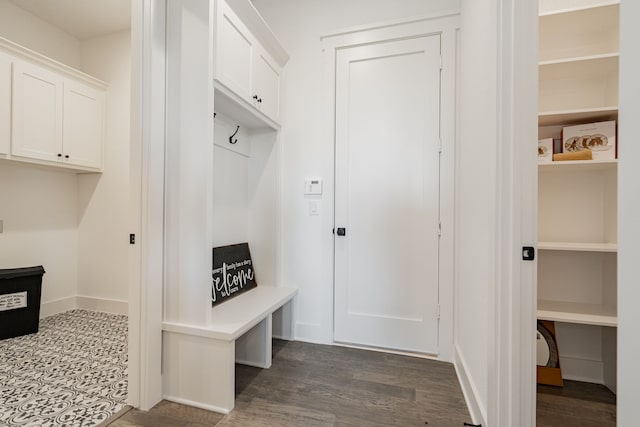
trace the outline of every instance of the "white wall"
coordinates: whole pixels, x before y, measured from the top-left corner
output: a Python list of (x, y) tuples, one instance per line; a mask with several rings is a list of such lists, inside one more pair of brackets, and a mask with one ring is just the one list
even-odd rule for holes
[[(0, 36), (6, 38), (61, 62), (107, 81), (110, 85), (107, 95), (104, 173), (79, 175), (26, 165), (17, 166), (8, 162), (0, 164), (0, 182), (12, 184), (0, 189), (0, 219), (4, 220), (4, 233), (0, 235), (0, 268), (43, 264), (46, 271), (43, 284), (42, 315), (75, 307), (77, 295), (119, 301), (115, 306), (86, 306), (90, 308), (120, 311), (127, 308), (121, 302), (127, 300), (128, 287), (128, 226), (130, 73), (130, 33), (126, 31), (81, 42), (58, 28), (23, 10), (6, 0), (0, 0)], [(56, 304), (46, 304), (63, 299)]]
[(637, 331), (640, 324), (640, 311), (637, 306), (640, 299), (640, 288), (638, 284), (638, 267), (640, 232), (640, 175), (637, 164), (640, 157), (640, 145), (637, 140), (637, 120), (640, 115), (640, 87), (637, 78), (640, 73), (640, 58), (637, 53), (640, 43), (640, 29), (637, 24), (637, 18), (640, 14), (640, 2), (632, 0), (623, 0), (621, 4), (620, 17), (620, 81), (619, 92), (620, 96), (619, 133), (619, 198), (618, 221), (619, 236), (618, 245), (618, 391), (617, 399), (618, 409), (617, 423), (621, 426), (637, 425), (640, 376), (640, 366), (637, 359), (640, 352), (640, 342)]
[[(281, 274), (282, 286), (298, 287), (296, 337), (300, 340), (328, 343), (332, 342), (333, 272), (332, 248), (333, 244), (333, 141), (325, 139), (321, 127), (323, 123), (325, 95), (322, 90), (324, 64), (320, 40), (321, 36), (344, 28), (432, 14), (440, 11), (458, 9), (459, 0), (436, 0), (427, 2), (422, 0), (385, 1), (381, 0), (337, 0), (315, 1), (279, 0), (254, 0), (254, 4), (291, 57), (284, 70), (284, 91), (281, 118), (284, 125), (280, 136), (282, 143), (282, 211), (281, 215), (282, 233)], [(303, 195), (303, 181), (309, 177), (324, 177), (324, 193), (320, 203), (320, 216), (309, 216), (307, 201)]]
[(128, 280), (129, 176), (131, 64), (130, 31), (125, 31), (82, 41), (81, 48), (82, 71), (109, 83), (106, 99), (105, 141), (102, 174), (79, 174), (79, 194), (78, 295), (109, 300), (126, 301), (128, 297)]
[(42, 295), (42, 303), (73, 297), (76, 293), (77, 281), (77, 209), (78, 205), (76, 176), (72, 173), (44, 170), (28, 165), (13, 164), (5, 161), (0, 164), (0, 217), (4, 224), (4, 231), (0, 236), (0, 268), (11, 268), (43, 265), (46, 272), (43, 278)]
[(455, 334), (456, 358), (466, 374), (482, 417), (486, 420), (488, 397), (488, 368), (489, 308), (492, 304), (495, 259), (496, 167), (497, 112), (496, 108), (497, 92), (497, 13), (495, 0), (462, 0), (461, 15), (459, 81), (459, 110), (457, 158), (456, 279), (456, 321)]
[(57, 27), (22, 9), (7, 0), (0, 0), (0, 36), (47, 56), (72, 67), (79, 68), (81, 63), (80, 52), (80, 41)]
[[(52, 311), (73, 307), (77, 288), (78, 188), (76, 174), (3, 162), (0, 166), (0, 180), (4, 185), (0, 187), (0, 219), (4, 220), (4, 233), (0, 235), (0, 268), (8, 268), (43, 264), (46, 271), (43, 280), (42, 301), (44, 305), (41, 314), (48, 314)], [(80, 65), (80, 44), (78, 40), (5, 0), (0, 0), (0, 36), (32, 49), (72, 66)], [(59, 303), (48, 304), (55, 301)]]

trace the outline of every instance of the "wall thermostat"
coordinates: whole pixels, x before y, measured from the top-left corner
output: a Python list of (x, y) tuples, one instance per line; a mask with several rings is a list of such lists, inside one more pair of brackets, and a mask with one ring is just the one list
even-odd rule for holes
[(305, 180), (304, 191), (304, 195), (322, 195), (322, 178), (311, 178)]

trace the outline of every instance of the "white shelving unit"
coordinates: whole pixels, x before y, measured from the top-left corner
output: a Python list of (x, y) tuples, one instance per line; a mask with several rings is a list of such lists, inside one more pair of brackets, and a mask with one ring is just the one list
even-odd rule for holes
[(613, 243), (590, 243), (568, 242), (556, 242), (538, 241), (538, 250), (564, 251), (585, 252), (617, 252), (617, 244)]
[(542, 320), (548, 320), (560, 322), (600, 326), (613, 327), (617, 327), (617, 316), (615, 308), (609, 307), (602, 304), (575, 303), (570, 302), (542, 300), (538, 302), (538, 318)]
[[(592, 161), (547, 162), (539, 165), (538, 230), (538, 319), (556, 321), (556, 327), (563, 377), (605, 384), (615, 392), (615, 335), (617, 323), (617, 168), (618, 160)], [(618, 120), (618, 64), (619, 60), (618, 27), (619, 1), (575, 0), (540, 0), (539, 91), (539, 138), (560, 138), (563, 126), (607, 120)]]

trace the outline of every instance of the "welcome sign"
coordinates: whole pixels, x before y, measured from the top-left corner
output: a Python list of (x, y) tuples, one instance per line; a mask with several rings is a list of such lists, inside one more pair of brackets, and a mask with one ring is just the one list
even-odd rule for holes
[(239, 244), (213, 248), (212, 291), (212, 307), (240, 294), (256, 287), (257, 285), (248, 243), (241, 243)]

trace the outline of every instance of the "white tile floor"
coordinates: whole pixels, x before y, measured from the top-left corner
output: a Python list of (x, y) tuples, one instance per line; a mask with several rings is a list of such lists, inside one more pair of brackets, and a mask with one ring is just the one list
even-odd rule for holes
[(127, 397), (127, 316), (80, 310), (72, 311), (41, 319), (39, 333), (0, 341), (0, 426), (63, 426), (67, 427), (95, 426), (123, 408)]

